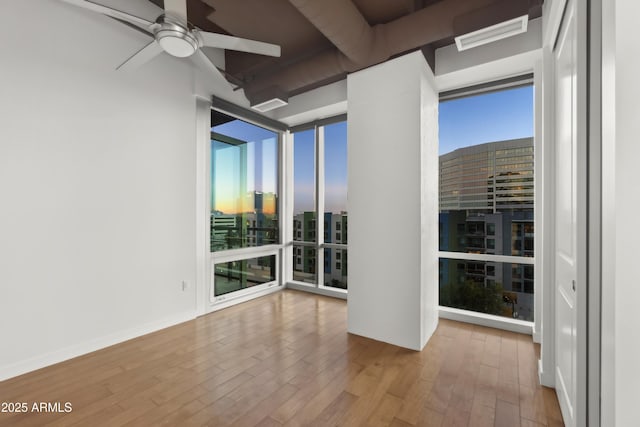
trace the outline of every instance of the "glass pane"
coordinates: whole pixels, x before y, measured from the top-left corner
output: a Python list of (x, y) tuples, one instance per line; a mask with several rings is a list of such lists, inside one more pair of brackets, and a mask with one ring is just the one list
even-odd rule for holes
[(347, 244), (347, 126), (346, 121), (325, 126), (325, 193), (324, 197), (325, 209), (325, 243), (340, 243)]
[(529, 321), (534, 321), (534, 265), (476, 261), (469, 261), (440, 258), (439, 275), (440, 305), (455, 308)]
[(315, 130), (311, 129), (303, 132), (298, 132), (293, 135), (293, 164), (294, 210), (294, 214), (293, 241), (302, 241), (313, 242), (317, 241), (316, 236), (316, 222), (315, 189), (316, 185), (315, 176)]
[(293, 245), (293, 280), (313, 284), (317, 284), (316, 267), (316, 249), (312, 247)]
[(324, 285), (327, 286), (343, 289), (347, 289), (347, 249), (329, 248), (324, 248)]
[(276, 269), (276, 255), (261, 257), (215, 264), (214, 273), (214, 295), (218, 296), (243, 289), (274, 281)]
[(214, 111), (213, 117), (216, 124), (212, 129), (211, 152), (211, 251), (260, 246), (270, 244), (279, 243), (278, 220), (278, 134)]
[(440, 106), (440, 157), (439, 161), (440, 185), (440, 250), (445, 251), (534, 257), (534, 158), (533, 135), (533, 86), (525, 87), (442, 102)]
[[(533, 138), (494, 142), (457, 150), (440, 157), (440, 228), (442, 232), (440, 242), (440, 250), (473, 253), (483, 253), (533, 257), (534, 220)], [(505, 168), (501, 171), (496, 165), (501, 158), (504, 162), (500, 166)], [(515, 157), (525, 157), (529, 160), (509, 160)], [(529, 153), (523, 156), (519, 152)]]

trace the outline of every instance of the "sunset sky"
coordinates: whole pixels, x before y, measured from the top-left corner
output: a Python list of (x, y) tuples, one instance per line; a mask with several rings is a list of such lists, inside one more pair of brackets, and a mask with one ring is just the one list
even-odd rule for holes
[[(228, 213), (253, 211), (246, 197), (242, 200), (237, 196), (251, 192), (277, 193), (277, 133), (237, 120), (225, 124), (214, 127), (212, 131), (249, 142), (242, 147), (216, 142), (212, 143), (215, 164), (212, 163), (212, 209)], [(489, 142), (533, 136), (533, 86), (518, 88), (442, 102), (439, 108), (439, 154), (445, 154), (459, 148)], [(325, 212), (338, 213), (347, 209), (347, 122), (325, 126)], [(294, 133), (294, 214), (315, 210), (315, 157), (314, 130)], [(240, 162), (242, 150), (246, 151), (247, 172), (246, 190), (242, 189)]]
[[(259, 192), (268, 193), (277, 193), (278, 182), (276, 165), (277, 159), (277, 133), (237, 120), (214, 127), (213, 131), (248, 143), (236, 146), (216, 141), (212, 142), (213, 161), (212, 166), (212, 210), (218, 210), (229, 214), (254, 211), (253, 201), (246, 197), (247, 193)], [(246, 155), (246, 188), (240, 178), (241, 159)], [(265, 206), (265, 213), (273, 213), (273, 206)]]

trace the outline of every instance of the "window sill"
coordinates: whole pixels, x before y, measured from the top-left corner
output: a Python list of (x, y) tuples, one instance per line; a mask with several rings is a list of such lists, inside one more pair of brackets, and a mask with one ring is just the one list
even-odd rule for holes
[(509, 331), (529, 335), (533, 335), (534, 323), (525, 321), (492, 315), (474, 312), (447, 307), (439, 306), (439, 317), (442, 318), (457, 321)]
[(287, 282), (286, 288), (291, 289), (307, 292), (313, 293), (325, 296), (337, 298), (346, 300), (348, 294), (347, 290), (340, 289), (327, 287), (326, 286), (320, 287), (313, 285), (300, 282)]

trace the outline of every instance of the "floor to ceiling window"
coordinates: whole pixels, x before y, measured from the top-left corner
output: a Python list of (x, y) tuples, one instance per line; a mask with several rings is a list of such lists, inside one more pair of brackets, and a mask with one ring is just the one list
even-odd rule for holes
[(214, 301), (224, 295), (265, 284), (275, 283), (277, 279), (277, 247), (270, 253), (256, 253), (257, 248), (280, 244), (279, 208), (279, 133), (235, 118), (215, 110), (212, 115), (211, 144), (211, 186), (210, 249), (214, 256), (212, 296)]
[(440, 305), (460, 309), (529, 321), (534, 321), (534, 185), (533, 86), (525, 83), (513, 88), (472, 95), (454, 96), (440, 102), (439, 119), (440, 157), (439, 236), (440, 262)]
[(310, 125), (292, 133), (293, 183), (293, 209), (291, 221), (293, 234), (292, 273), (293, 281), (308, 285), (341, 289), (347, 289), (347, 272), (348, 266), (347, 251), (348, 231), (347, 198), (347, 129), (346, 120), (318, 125)]
[(324, 243), (324, 286), (347, 289), (347, 253), (348, 231), (347, 196), (347, 122), (341, 122), (328, 125), (324, 127)]
[(293, 279), (304, 283), (317, 284), (317, 278), (316, 265), (317, 261), (316, 252), (316, 173), (316, 157), (315, 128), (293, 133), (293, 204), (294, 208), (293, 227)]

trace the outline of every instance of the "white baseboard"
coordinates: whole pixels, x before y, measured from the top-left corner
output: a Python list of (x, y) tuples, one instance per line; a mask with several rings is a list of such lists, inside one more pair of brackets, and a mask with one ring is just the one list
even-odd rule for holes
[(541, 334), (536, 327), (536, 326), (534, 322), (532, 338), (534, 343), (541, 344)]
[(533, 323), (519, 320), (473, 312), (441, 306), (439, 308), (439, 317), (441, 318), (463, 322), (519, 333), (530, 335), (533, 333)]
[(542, 359), (538, 360), (538, 375), (540, 384), (547, 387), (554, 388), (555, 388), (555, 376), (551, 373), (544, 372), (542, 360), (540, 360)]
[(307, 285), (290, 282), (286, 283), (286, 288), (296, 290), (312, 293), (325, 296), (337, 298), (347, 300), (347, 291), (340, 289), (330, 289), (327, 287), (319, 288), (312, 285)]
[(575, 409), (569, 396), (567, 387), (564, 382), (562, 376), (558, 367), (556, 365), (556, 376), (555, 376), (557, 385), (556, 390), (556, 394), (561, 411), (562, 416), (564, 420), (569, 422), (564, 424), (575, 425)]
[(231, 298), (222, 302), (218, 302), (210, 306), (209, 310), (206, 314), (230, 307), (240, 303), (246, 302), (250, 300), (264, 296), (281, 291), (285, 288), (282, 286), (272, 286), (267, 288), (245, 294), (241, 296)]
[(0, 381), (5, 380), (86, 354), (144, 335), (191, 320), (195, 319), (196, 315), (195, 311), (172, 316), (158, 321), (151, 322), (123, 331), (110, 334), (48, 353), (40, 356), (36, 356), (28, 359), (4, 366), (0, 366)]

